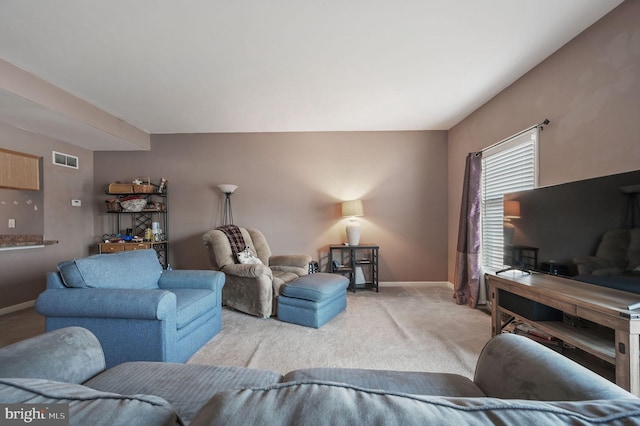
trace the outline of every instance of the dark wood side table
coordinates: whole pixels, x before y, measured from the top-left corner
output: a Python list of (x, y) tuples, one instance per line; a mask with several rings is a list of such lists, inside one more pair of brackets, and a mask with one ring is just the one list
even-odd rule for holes
[[(371, 288), (378, 292), (379, 288), (378, 269), (379, 246), (370, 244), (360, 244), (356, 246), (342, 245), (329, 245), (329, 264), (331, 273), (336, 273), (343, 274), (348, 277), (350, 282), (349, 288), (353, 293), (358, 288)], [(363, 271), (361, 277), (359, 271)], [(358, 281), (360, 277), (363, 281)]]

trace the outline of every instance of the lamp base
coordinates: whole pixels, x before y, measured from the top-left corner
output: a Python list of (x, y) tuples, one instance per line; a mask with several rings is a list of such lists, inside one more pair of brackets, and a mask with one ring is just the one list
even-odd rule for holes
[(347, 241), (350, 246), (357, 246), (360, 241), (360, 224), (355, 220), (353, 220), (348, 223), (346, 227)]

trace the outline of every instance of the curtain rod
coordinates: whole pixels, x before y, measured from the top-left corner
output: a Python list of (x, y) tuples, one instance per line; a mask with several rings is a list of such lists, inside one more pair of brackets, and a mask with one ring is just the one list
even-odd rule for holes
[(540, 130), (544, 130), (544, 126), (549, 125), (550, 121), (549, 119), (545, 119), (544, 121), (538, 124), (534, 125), (515, 134), (502, 140), (491, 145), (481, 150), (481, 152), (484, 152), (494, 148), (506, 142), (531, 130), (535, 128), (540, 128)]

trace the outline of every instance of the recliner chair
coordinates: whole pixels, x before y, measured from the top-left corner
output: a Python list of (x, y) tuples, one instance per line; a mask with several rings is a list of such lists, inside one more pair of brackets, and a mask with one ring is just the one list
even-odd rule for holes
[(259, 230), (251, 228), (239, 228), (245, 243), (263, 264), (240, 264), (234, 256), (229, 239), (225, 233), (219, 229), (211, 230), (203, 235), (203, 242), (207, 249), (211, 266), (216, 270), (223, 271), (226, 277), (225, 285), (222, 291), (222, 303), (236, 310), (260, 317), (265, 318), (276, 315), (277, 305), (277, 299), (282, 285), (308, 273), (311, 256), (298, 254), (273, 256), (265, 237)]

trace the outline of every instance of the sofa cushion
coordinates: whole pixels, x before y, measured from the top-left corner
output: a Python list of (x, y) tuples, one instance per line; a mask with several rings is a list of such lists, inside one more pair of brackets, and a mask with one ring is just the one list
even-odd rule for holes
[(126, 251), (110, 254), (100, 254), (79, 259), (75, 259), (63, 262), (57, 266), (66, 287), (85, 288), (118, 288), (141, 289), (155, 289), (159, 287), (157, 283), (162, 272), (162, 267), (159, 263), (155, 249)]
[(161, 397), (169, 402), (176, 410), (185, 422), (189, 422), (203, 405), (217, 392), (246, 387), (264, 386), (278, 383), (281, 378), (281, 374), (273, 371), (236, 367), (148, 362), (132, 362), (119, 365), (108, 370), (85, 383), (86, 386), (103, 391), (124, 394), (150, 394)]
[(285, 284), (295, 280), (299, 278), (300, 276), (292, 272), (278, 270), (276, 269), (271, 269), (273, 277), (273, 286), (272, 284), (274, 295), (276, 296), (280, 295), (281, 289), (283, 289)]
[(176, 295), (176, 328), (179, 330), (200, 316), (217, 308), (216, 304), (217, 300), (216, 294), (213, 290), (199, 289), (170, 289), (170, 291)]
[(314, 381), (337, 382), (370, 389), (377, 389), (390, 392), (399, 392), (411, 394), (443, 396), (470, 397), (481, 397), (485, 396), (481, 389), (476, 386), (471, 380), (463, 376), (455, 374), (407, 371), (376, 370), (344, 368), (305, 368), (287, 373), (283, 378), (283, 382), (303, 382)]
[(636, 425), (640, 424), (640, 399), (572, 402), (548, 402), (483, 398), (462, 398), (432, 397), (376, 391), (341, 384), (324, 382), (288, 383), (261, 388), (231, 390), (216, 394), (206, 403), (192, 422), (192, 426), (212, 425), (243, 426), (250, 424), (276, 425), (297, 425), (304, 421), (316, 425), (369, 425), (373, 424), (386, 425), (484, 425), (499, 424), (536, 426), (566, 424), (587, 424), (591, 423)]
[(159, 397), (150, 395), (124, 395), (102, 392), (80, 385), (37, 379), (18, 378), (14, 379), (0, 379), (0, 401), (5, 404), (69, 404), (70, 425), (89, 425), (130, 426), (135, 418), (135, 425), (173, 425), (182, 424), (176, 412), (168, 402)]

